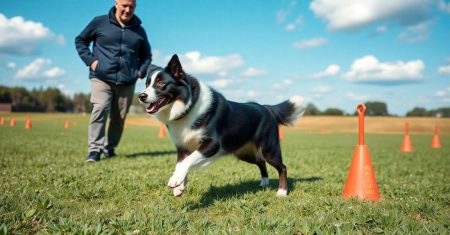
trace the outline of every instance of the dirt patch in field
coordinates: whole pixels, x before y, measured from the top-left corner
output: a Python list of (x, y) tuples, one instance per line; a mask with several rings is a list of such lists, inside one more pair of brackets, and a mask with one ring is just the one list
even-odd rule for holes
[[(365, 133), (388, 133), (395, 134), (404, 133), (405, 123), (408, 122), (410, 126), (410, 132), (413, 134), (433, 134), (434, 127), (438, 125), (440, 134), (450, 134), (450, 119), (446, 118), (431, 118), (387, 117), (365, 117)], [(305, 132), (320, 133), (338, 132), (349, 133), (357, 133), (358, 129), (358, 117), (348, 117), (304, 116), (292, 127), (282, 127), (287, 129), (296, 130)], [(126, 122), (131, 125), (150, 126), (157, 127), (161, 125), (157, 120), (150, 117), (128, 117)]]
[[(366, 133), (391, 133), (393, 134), (404, 133), (405, 129), (405, 123), (408, 122), (410, 127), (410, 132), (417, 134), (433, 134), (435, 126), (438, 126), (441, 134), (450, 134), (450, 119), (436, 118), (412, 118), (390, 117), (365, 117), (364, 122), (364, 128)], [(358, 132), (358, 117), (317, 117), (305, 116), (300, 119), (293, 128), (297, 130), (309, 132), (347, 132), (354, 133)]]

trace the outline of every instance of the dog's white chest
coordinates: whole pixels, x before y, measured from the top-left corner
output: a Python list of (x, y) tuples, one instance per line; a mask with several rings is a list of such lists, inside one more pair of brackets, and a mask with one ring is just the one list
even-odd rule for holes
[(170, 128), (170, 135), (172, 140), (176, 146), (179, 146), (184, 148), (190, 151), (194, 151), (198, 146), (202, 138), (203, 134), (203, 129), (179, 128), (175, 126)]

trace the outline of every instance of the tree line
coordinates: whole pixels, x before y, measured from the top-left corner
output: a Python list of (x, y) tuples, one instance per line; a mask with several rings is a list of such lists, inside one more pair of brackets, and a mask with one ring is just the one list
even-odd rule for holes
[[(63, 112), (86, 113), (90, 113), (92, 109), (90, 101), (90, 94), (80, 93), (75, 93), (72, 97), (64, 94), (57, 88), (45, 88), (34, 89), (30, 91), (23, 87), (12, 87), (0, 86), (0, 103), (8, 103), (12, 104), (12, 112)], [(407, 113), (406, 116), (429, 117), (450, 117), (450, 107), (446, 107), (433, 110), (427, 110), (421, 107), (417, 107)], [(310, 103), (306, 106), (305, 115), (316, 116), (316, 115), (337, 116), (357, 115), (357, 113), (348, 114), (337, 108), (328, 108), (323, 111), (319, 110), (315, 105)], [(366, 116), (390, 116), (386, 103), (375, 101), (373, 102), (366, 102)], [(144, 107), (140, 105), (138, 99), (134, 98), (132, 105), (132, 112), (144, 112)]]

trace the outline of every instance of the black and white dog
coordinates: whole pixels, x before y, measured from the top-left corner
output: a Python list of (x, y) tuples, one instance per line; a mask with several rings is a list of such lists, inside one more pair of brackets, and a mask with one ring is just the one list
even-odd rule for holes
[(146, 112), (165, 124), (172, 140), (176, 147), (178, 156), (175, 170), (168, 183), (169, 187), (173, 189), (174, 196), (180, 196), (185, 189), (186, 179), (189, 170), (195, 166), (205, 166), (215, 159), (226, 154), (233, 154), (238, 158), (244, 161), (255, 164), (259, 167), (261, 174), (261, 181), (260, 186), (265, 187), (269, 184), (266, 162), (276, 168), (279, 174), (278, 196), (286, 196), (288, 188), (286, 166), (283, 164), (279, 140), (279, 124), (292, 125), (304, 112), (303, 97), (296, 96), (277, 105), (262, 105), (255, 103), (239, 103), (226, 100), (223, 95), (202, 83), (195, 78), (185, 73), (177, 55), (173, 55), (166, 68), (154, 66), (150, 68), (147, 76), (146, 89), (139, 94), (140, 102), (147, 105)]

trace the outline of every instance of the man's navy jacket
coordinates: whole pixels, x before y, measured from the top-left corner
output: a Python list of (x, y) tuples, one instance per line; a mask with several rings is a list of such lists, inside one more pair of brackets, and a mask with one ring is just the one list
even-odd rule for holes
[[(83, 61), (89, 68), (90, 72), (89, 77), (91, 78), (95, 77), (107, 82), (118, 84), (134, 84), (138, 77), (138, 70), (145, 77), (147, 69), (151, 62), (152, 57), (150, 44), (149, 44), (145, 30), (141, 27), (141, 21), (135, 14), (125, 27), (121, 27), (115, 16), (115, 6), (109, 12), (109, 14), (95, 17), (83, 31), (76, 37), (75, 42), (78, 53)], [(95, 72), (89, 67), (95, 60), (99, 60)], [(89, 48), (90, 42), (93, 42), (93, 48), (92, 53)]]

